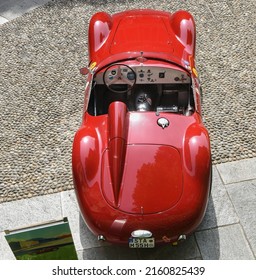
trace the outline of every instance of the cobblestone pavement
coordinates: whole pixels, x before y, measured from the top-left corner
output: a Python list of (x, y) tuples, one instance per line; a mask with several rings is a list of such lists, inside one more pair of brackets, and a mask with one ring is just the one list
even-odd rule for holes
[[(256, 67), (255, 62), (255, 1), (225, 0), (171, 1), (149, 0), (133, 1), (109, 0), (105, 1), (67, 0), (51, 1), (42, 6), (47, 0), (1, 0), (0, 5), (0, 53), (0, 117), (1, 121), (0, 148), (0, 259), (14, 259), (4, 239), (3, 230), (68, 216), (74, 237), (79, 259), (124, 259), (167, 258), (180, 259), (256, 259), (256, 241), (255, 237), (256, 225), (255, 215), (256, 187), (256, 113), (256, 96), (254, 92)], [(197, 65), (204, 90), (203, 109), (205, 123), (210, 132), (214, 165), (213, 174), (213, 190), (204, 221), (196, 233), (177, 248), (166, 246), (149, 252), (132, 250), (98, 243), (81, 221), (73, 191), (71, 171), (71, 151), (73, 136), (81, 121), (85, 80), (80, 76), (79, 69), (87, 64), (87, 31), (89, 18), (96, 12), (102, 10), (113, 13), (132, 8), (149, 8), (173, 11), (180, 9), (187, 9), (194, 15), (197, 27)], [(9, 10), (8, 5), (18, 2), (15, 9)]]
[(71, 162), (71, 151), (73, 136), (80, 124), (83, 102), (84, 78), (80, 76), (79, 69), (87, 64), (87, 34), (88, 22), (93, 13), (102, 10), (113, 13), (132, 8), (149, 8), (173, 11), (180, 9), (187, 9), (194, 15), (197, 27), (197, 67), (199, 71), (204, 93), (203, 108), (205, 123), (210, 133), (214, 164), (256, 157), (256, 96), (254, 91), (256, 71), (255, 58), (256, 53), (255, 22), (255, 1), (220, 1), (216, 0), (204, 1), (166, 1), (160, 0), (148, 1), (113, 1), (60, 0), (50, 2), (0, 26), (0, 67), (1, 71), (0, 88), (0, 117), (1, 121), (0, 144), (0, 202), (8, 201), (72, 189)]

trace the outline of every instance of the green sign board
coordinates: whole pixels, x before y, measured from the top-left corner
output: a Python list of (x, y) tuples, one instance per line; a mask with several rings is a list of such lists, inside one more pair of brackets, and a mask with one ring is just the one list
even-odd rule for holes
[(77, 256), (71, 232), (68, 221), (65, 217), (65, 219), (44, 224), (25, 228), (16, 230), (5, 231), (6, 234), (5, 237), (17, 260), (77, 260)]

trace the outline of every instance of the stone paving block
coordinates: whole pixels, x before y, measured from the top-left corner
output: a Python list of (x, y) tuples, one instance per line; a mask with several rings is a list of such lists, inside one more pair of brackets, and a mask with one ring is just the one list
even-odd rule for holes
[(82, 217), (79, 211), (78, 205), (74, 191), (67, 191), (61, 193), (62, 202), (63, 214), (64, 217), (68, 217), (69, 223), (74, 241), (75, 245), (77, 251), (90, 248), (103, 246), (107, 246), (110, 244), (100, 242), (96, 239), (98, 238), (92, 234), (84, 222)]
[(28, 12), (50, 1), (48, 0), (24, 0), (20, 1), (14, 0), (1, 0), (0, 9), (0, 15), (4, 17), (9, 20), (11, 20), (20, 16), (27, 12)]
[(85, 250), (78, 250), (77, 252), (76, 250), (78, 260), (83, 260), (83, 251)]
[(16, 259), (9, 246), (5, 238), (5, 234), (4, 232), (0, 232), (0, 260), (14, 260)]
[(37, 224), (60, 219), (62, 218), (61, 204), (60, 197), (60, 193), (48, 195), (38, 197), (34, 197), (29, 199), (25, 199), (17, 201), (4, 203), (0, 204), (0, 231), (18, 229), (16, 228), (31, 226)]
[(256, 181), (251, 181), (249, 182), (245, 182), (229, 185), (227, 188), (228, 192), (236, 211), (238, 215), (248, 241), (256, 257)]
[(250, 260), (255, 259), (247, 241), (244, 235), (240, 224), (236, 224), (217, 228), (198, 232), (195, 233), (196, 239), (203, 259), (206, 260)]
[(196, 242), (195, 239), (194, 235), (192, 235), (185, 241), (181, 243), (176, 246), (172, 246), (171, 244), (167, 244), (159, 245), (156, 248), (152, 249), (144, 249), (138, 250), (138, 254), (140, 260), (141, 259), (147, 260), (145, 259), (154, 260), (181, 260), (200, 259), (201, 255)]
[(39, 6), (43, 5), (53, 0), (34, 0), (32, 1), (38, 4), (38, 6)]
[(243, 181), (256, 179), (256, 158), (250, 158), (252, 159), (247, 159), (233, 162), (229, 162), (217, 165), (217, 168), (224, 183), (225, 184), (227, 184), (239, 182)]
[(21, 16), (25, 13), (29, 11), (29, 9), (33, 9), (33, 6), (31, 6), (32, 2), (34, 6), (36, 5), (35, 2), (31, 1), (30, 0), (30, 5), (24, 1), (18, 1), (12, 0), (10, 1), (3, 1), (5, 2), (1, 4), (0, 9), (0, 14), (9, 20), (11, 20)]
[(0, 25), (5, 23), (9, 21), (5, 18), (1, 16), (0, 17)]
[(222, 182), (215, 166), (213, 166), (213, 174), (212, 189), (211, 194), (205, 216), (201, 224), (198, 229), (200, 230), (205, 229), (213, 228), (217, 226), (232, 224), (239, 222), (239, 219), (237, 215), (231, 202), (225, 187)]
[(133, 250), (127, 247), (120, 246), (114, 245), (110, 245), (112, 246), (106, 246), (94, 248), (87, 249), (82, 251), (83, 252), (78, 251), (78, 257), (79, 259), (88, 260), (134, 260), (138, 259), (137, 250)]

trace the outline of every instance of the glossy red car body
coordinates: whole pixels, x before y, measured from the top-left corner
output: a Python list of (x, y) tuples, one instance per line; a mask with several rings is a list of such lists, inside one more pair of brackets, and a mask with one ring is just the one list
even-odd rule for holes
[[(171, 14), (167, 12), (148, 10), (132, 10), (112, 15), (102, 12), (95, 14), (90, 21), (89, 30), (89, 67), (81, 70), (88, 75), (85, 92), (84, 111), (82, 123), (74, 138), (72, 160), (74, 186), (82, 215), (90, 230), (101, 239), (111, 242), (127, 244), (130, 237), (153, 237), (156, 242), (174, 242), (192, 233), (202, 221), (207, 205), (211, 182), (211, 159), (209, 135), (201, 120), (200, 86), (195, 64), (195, 24), (192, 16), (187, 11), (181, 11)], [(144, 231), (150, 235), (144, 236)]]

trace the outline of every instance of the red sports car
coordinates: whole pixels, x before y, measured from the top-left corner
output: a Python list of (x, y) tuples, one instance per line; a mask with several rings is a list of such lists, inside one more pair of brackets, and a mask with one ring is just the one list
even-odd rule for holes
[(82, 123), (74, 138), (72, 160), (74, 186), (82, 215), (88, 227), (98, 238), (109, 242), (126, 244), (132, 248), (152, 248), (158, 243), (175, 243), (184, 239), (196, 229), (202, 220), (206, 210), (211, 186), (211, 156), (209, 135), (202, 122), (199, 79), (195, 66), (195, 42), (196, 36), (195, 25), (192, 15), (186, 11), (178, 11), (172, 14), (168, 12), (149, 10), (132, 10), (110, 15), (104, 12), (99, 12), (92, 17), (89, 26), (89, 66), (81, 69), (81, 74), (87, 74), (87, 82), (85, 90), (84, 110)]

